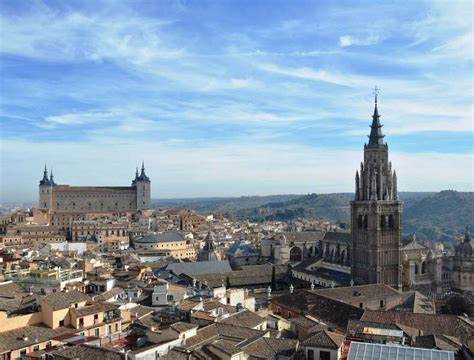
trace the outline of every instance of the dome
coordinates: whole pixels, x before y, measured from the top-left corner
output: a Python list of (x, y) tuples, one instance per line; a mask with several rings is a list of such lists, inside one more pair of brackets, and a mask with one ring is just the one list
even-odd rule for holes
[(473, 252), (470, 235), (468, 230), (466, 227), (466, 230), (464, 240), (461, 244), (456, 247), (456, 256), (465, 257), (472, 257), (473, 253)]

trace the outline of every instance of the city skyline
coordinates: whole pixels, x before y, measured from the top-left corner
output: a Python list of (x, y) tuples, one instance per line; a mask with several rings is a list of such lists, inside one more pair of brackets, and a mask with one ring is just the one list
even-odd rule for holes
[(227, 2), (217, 3), (170, 2), (165, 6), (121, 2), (118, 6), (106, 1), (95, 7), (78, 3), (72, 8), (58, 2), (19, 3), (2, 1), (0, 23), (4, 36), (0, 49), (2, 75), (0, 200), (5, 201), (28, 201), (36, 199), (36, 188), (45, 162), (53, 169), (58, 183), (84, 185), (127, 185), (133, 178), (135, 166), (144, 160), (152, 183), (153, 198), (345, 192), (353, 191), (352, 177), (361, 159), (360, 151), (367, 139), (373, 105), (372, 86), (381, 86), (379, 110), (389, 148), (400, 178), (399, 191), (473, 190), (471, 82), (468, 75), (471, 68), (472, 27), (468, 2), (419, 2), (401, 7), (394, 3), (375, 4), (371, 2), (358, 6), (303, 2), (301, 8), (278, 3), (271, 7), (255, 4), (243, 7)]

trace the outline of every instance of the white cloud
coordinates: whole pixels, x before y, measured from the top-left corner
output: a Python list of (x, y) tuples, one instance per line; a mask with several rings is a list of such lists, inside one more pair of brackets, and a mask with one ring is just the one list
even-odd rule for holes
[(339, 37), (339, 46), (343, 47), (347, 47), (355, 45), (358, 46), (365, 46), (377, 44), (380, 40), (380, 36), (372, 34), (366, 37), (356, 37), (348, 35), (346, 35)]
[[(283, 193), (333, 192), (352, 191), (354, 173), (362, 157), (362, 150), (351, 151), (263, 142), (214, 143), (209, 141), (206, 145), (175, 145), (157, 142), (115, 141), (112, 137), (106, 142), (94, 142), (64, 143), (44, 142), (35, 144), (35, 151), (31, 153), (31, 142), (5, 140), (1, 145), (2, 168), (7, 168), (7, 164), (16, 163), (20, 165), (8, 172), (8, 176), (19, 180), (14, 183), (7, 181), (5, 171), (1, 175), (0, 197), (5, 201), (17, 199), (20, 194), (24, 194), (22, 200), (36, 200), (36, 186), (45, 160), (54, 167), (57, 182), (81, 185), (119, 185), (128, 184), (132, 177), (135, 166), (143, 159), (147, 167), (147, 171), (152, 180), (152, 196), (158, 197), (214, 196)], [(473, 190), (472, 179), (472, 158), (470, 154), (391, 153), (392, 160), (399, 177), (400, 190), (422, 191), (452, 188), (460, 190)]]

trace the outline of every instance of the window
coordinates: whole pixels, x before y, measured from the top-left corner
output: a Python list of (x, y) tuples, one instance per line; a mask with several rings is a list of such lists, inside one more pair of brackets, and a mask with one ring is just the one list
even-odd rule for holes
[(384, 306), (384, 300), (380, 300), (380, 308), (383, 308)]
[(60, 320), (59, 322), (59, 326), (62, 326), (60, 327), (64, 326), (64, 320)]
[(79, 320), (79, 327), (83, 327), (84, 325), (84, 320), (85, 319), (81, 318)]
[(97, 329), (94, 329), (94, 335), (97, 337), (101, 336), (100, 335), (100, 333), (99, 328), (95, 328)]
[(331, 358), (331, 353), (328, 351), (320, 351), (320, 360), (330, 360)]
[(307, 359), (310, 360), (314, 360), (314, 350), (310, 349), (308, 349), (307, 354)]

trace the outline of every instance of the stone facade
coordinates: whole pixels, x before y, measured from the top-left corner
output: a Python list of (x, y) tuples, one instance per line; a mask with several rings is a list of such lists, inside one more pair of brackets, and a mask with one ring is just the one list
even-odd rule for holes
[(151, 205), (151, 182), (145, 172), (144, 166), (142, 163), (141, 174), (137, 169), (135, 177), (130, 187), (107, 187), (79, 186), (59, 185), (55, 183), (52, 172), (49, 177), (45, 166), (43, 177), (39, 184), (39, 208), (48, 210), (51, 216), (55, 218), (59, 225), (68, 225), (60, 223), (62, 218), (70, 218), (76, 220), (81, 218), (77, 214), (97, 212), (131, 212), (142, 210), (149, 209)]
[(355, 181), (355, 199), (351, 203), (351, 225), (353, 250), (352, 273), (355, 282), (361, 284), (383, 283), (401, 289), (402, 277), (401, 273), (402, 269), (401, 260), (402, 202), (398, 200), (397, 185), (397, 177), (388, 158), (388, 146), (384, 143), (377, 106), (377, 95), (375, 101), (375, 106), (369, 141), (364, 147), (364, 160), (360, 168), (360, 176), (357, 170)]
[(140, 176), (138, 170), (131, 186), (127, 187), (89, 187), (91, 186), (80, 187), (65, 185), (59, 185), (55, 183), (52, 173), (49, 178), (47, 170), (45, 167), (43, 178), (40, 182), (39, 187), (39, 207), (43, 209), (48, 209), (54, 211), (83, 212), (91, 212), (132, 211), (148, 209), (150, 206), (150, 179), (146, 176), (143, 164)]

